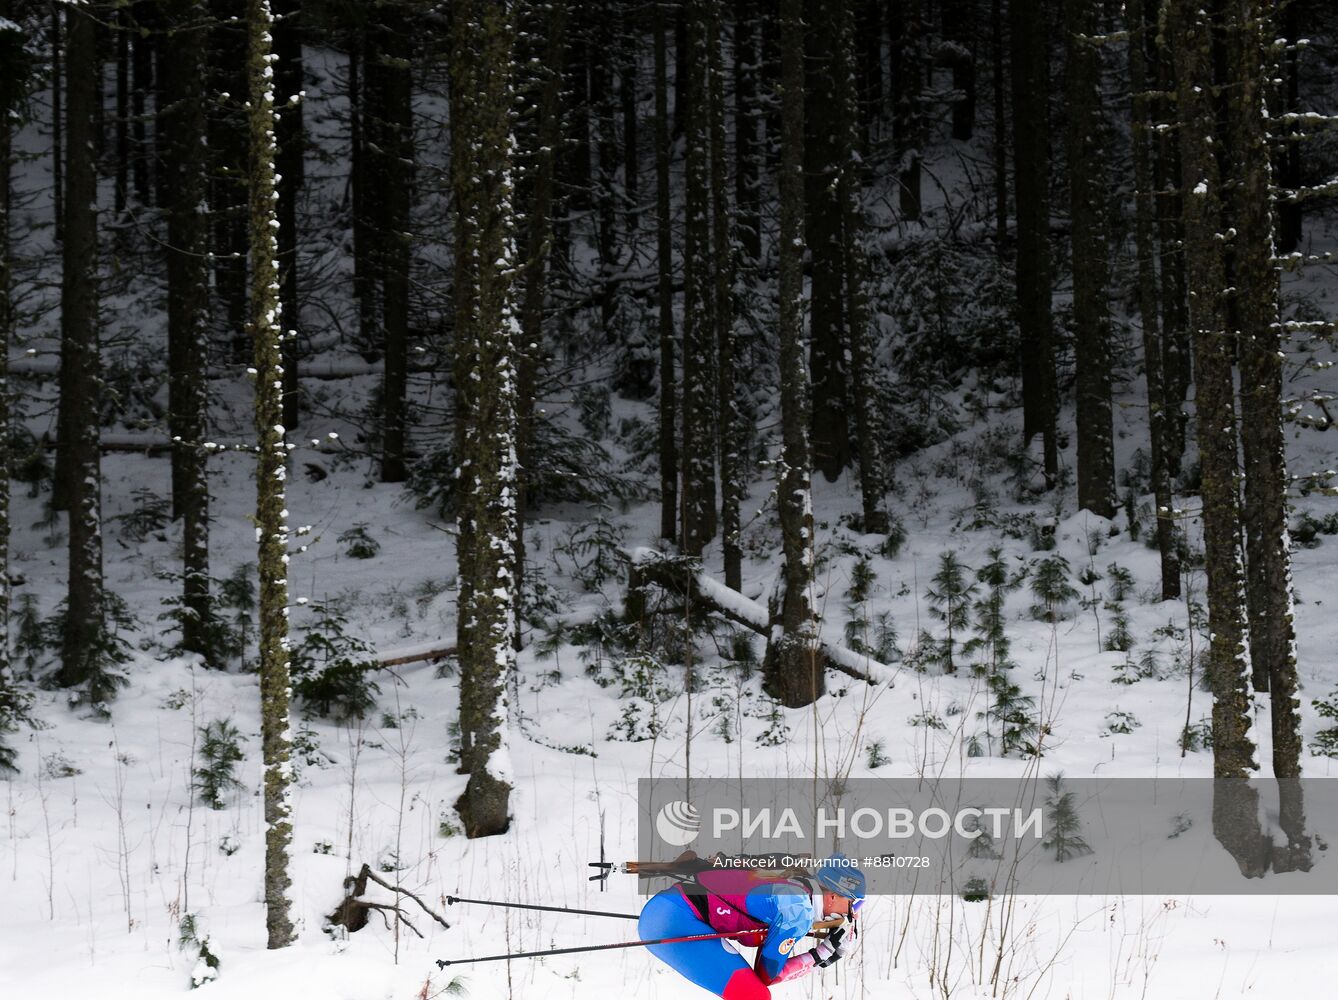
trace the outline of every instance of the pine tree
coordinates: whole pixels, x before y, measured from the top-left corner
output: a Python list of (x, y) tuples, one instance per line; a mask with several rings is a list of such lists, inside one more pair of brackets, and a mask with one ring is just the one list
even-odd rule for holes
[(287, 571), (289, 533), (285, 497), (287, 450), (283, 423), (282, 317), (277, 259), (276, 122), (271, 44), (273, 21), (269, 0), (246, 0), (248, 92), (250, 303), (249, 335), (254, 346), (255, 390), (255, 422), (258, 448), (256, 518), (259, 578), (259, 651), (265, 834), (265, 898), (268, 948), (287, 947), (294, 939), (290, 894), (292, 751), (289, 718), (290, 658)]
[(457, 298), (456, 310), (456, 389), (461, 480), (458, 491), (459, 630), (457, 640), (461, 670), (462, 765), (470, 780), (456, 805), (470, 838), (504, 833), (509, 825), (510, 770), (507, 743), (507, 691), (514, 668), (515, 592), (516, 387), (513, 360), (520, 333), (513, 302), (515, 253), (511, 177), (513, 146), (510, 116), (514, 101), (511, 68), (514, 33), (512, 3), (495, 0), (464, 0), (453, 7), (451, 64), (453, 183), (456, 205)]
[(810, 388), (803, 348), (803, 274), (804, 204), (803, 153), (804, 135), (803, 0), (780, 0), (781, 79), (780, 83), (781, 131), (779, 266), (779, 325), (781, 381), (782, 454), (779, 467), (777, 500), (780, 516), (783, 556), (778, 641), (769, 641), (764, 664), (766, 689), (784, 705), (796, 707), (812, 703), (824, 692), (823, 659), (817, 645), (817, 628), (810, 596), (813, 585), (813, 519), (809, 472), (808, 412)]
[(221, 666), (222, 651), (210, 648), (208, 625), (212, 618), (209, 567), (209, 495), (206, 442), (206, 365), (208, 354), (208, 301), (205, 133), (204, 56), (208, 14), (197, 0), (174, 0), (162, 10), (167, 34), (159, 65), (164, 90), (176, 98), (163, 109), (158, 126), (168, 153), (159, 167), (170, 175), (163, 187), (168, 197), (168, 278), (169, 434), (172, 440), (173, 508), (183, 525), (182, 649), (202, 655), (210, 666)]
[(1098, 46), (1098, 8), (1088, 0), (1064, 0), (1064, 20), (1067, 45), (1068, 161), (1072, 231), (1073, 306), (1075, 331), (1078, 506), (1102, 517), (1113, 518), (1116, 508), (1111, 386), (1110, 247), (1107, 222), (1105, 161), (1111, 156), (1101, 104), (1102, 80), (1100, 50)]
[(969, 627), (971, 603), (977, 589), (975, 582), (967, 582), (966, 575), (969, 569), (958, 560), (952, 551), (941, 553), (938, 569), (931, 581), (933, 585), (926, 593), (933, 615), (945, 626), (945, 634), (935, 657), (942, 662), (946, 674), (956, 673), (955, 653), (959, 644), (958, 636)]
[(1261, 874), (1267, 868), (1269, 846), (1259, 829), (1256, 792), (1244, 783), (1256, 766), (1250, 733), (1251, 705), (1247, 674), (1242, 570), (1237, 543), (1239, 512), (1236, 424), (1232, 370), (1234, 346), (1227, 330), (1222, 298), (1227, 284), (1219, 227), (1223, 200), (1216, 152), (1216, 117), (1212, 99), (1213, 57), (1210, 20), (1195, 0), (1169, 0), (1168, 17), (1175, 68), (1187, 284), (1191, 291), (1189, 316), (1194, 348), (1199, 446), (1202, 470), (1201, 489), (1210, 641), (1208, 674), (1214, 694), (1212, 725), (1215, 785), (1214, 834), (1247, 874)]

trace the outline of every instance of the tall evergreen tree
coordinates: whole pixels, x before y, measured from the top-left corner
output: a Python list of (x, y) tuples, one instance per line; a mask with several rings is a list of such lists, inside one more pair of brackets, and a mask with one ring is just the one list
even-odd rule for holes
[(69, 570), (58, 682), (62, 687), (87, 686), (87, 699), (96, 712), (111, 695), (118, 680), (106, 668), (101, 513), (99, 278), (97, 183), (94, 163), (96, 79), (99, 69), (96, 50), (96, 18), (106, 12), (96, 5), (67, 6), (66, 93), (66, 138), (68, 143), (62, 253), (60, 413), (57, 432), (64, 435), (60, 490), (69, 513)]
[(671, 542), (678, 540), (678, 482), (679, 464), (677, 444), (678, 384), (675, 366), (675, 344), (672, 224), (670, 178), (670, 139), (672, 128), (668, 109), (667, 48), (667, 29), (664, 3), (654, 0), (655, 128), (658, 326), (660, 387), (658, 449), (660, 472), (661, 538)]
[(1257, 792), (1244, 783), (1257, 766), (1250, 730), (1251, 710), (1245, 642), (1244, 584), (1237, 537), (1240, 520), (1236, 426), (1232, 364), (1235, 347), (1227, 329), (1223, 299), (1227, 282), (1219, 230), (1223, 197), (1216, 152), (1216, 119), (1213, 101), (1213, 56), (1210, 20), (1196, 0), (1169, 0), (1168, 16), (1175, 67), (1187, 279), (1196, 376), (1196, 408), (1202, 472), (1201, 491), (1210, 640), (1208, 673), (1213, 689), (1212, 731), (1215, 786), (1213, 832), (1247, 875), (1260, 875), (1268, 868), (1270, 846), (1259, 830)]
[(515, 258), (511, 176), (513, 149), (511, 114), (514, 101), (511, 67), (515, 31), (512, 4), (506, 0), (462, 0), (453, 7), (451, 63), (453, 184), (456, 206), (456, 394), (461, 476), (458, 492), (459, 627), (457, 644), (461, 670), (462, 764), (470, 779), (456, 806), (470, 838), (504, 833), (508, 827), (511, 778), (507, 739), (507, 691), (514, 670), (516, 438), (516, 389), (514, 359), (520, 334), (513, 301)]
[(721, 492), (720, 517), (725, 583), (734, 590), (742, 590), (741, 507), (747, 492), (744, 467), (745, 427), (737, 393), (738, 355), (735, 327), (735, 284), (737, 269), (735, 235), (728, 195), (728, 167), (723, 60), (721, 50), (723, 23), (721, 0), (708, 0), (710, 20), (707, 38), (709, 82), (708, 93), (711, 150), (710, 159), (712, 215), (712, 249), (714, 278), (713, 311), (716, 338), (717, 428)]
[(1169, 469), (1167, 460), (1168, 406), (1165, 390), (1164, 352), (1159, 293), (1156, 188), (1154, 152), (1155, 138), (1152, 89), (1156, 84), (1149, 69), (1156, 44), (1155, 0), (1131, 0), (1127, 7), (1132, 113), (1132, 152), (1135, 194), (1135, 243), (1138, 271), (1138, 302), (1141, 324), (1147, 394), (1151, 485), (1156, 509), (1156, 529), (1161, 571), (1161, 593), (1163, 600), (1177, 600), (1181, 593), (1180, 564)]
[(708, 35), (710, 30), (710, 0), (687, 0), (684, 6), (687, 20), (688, 74), (686, 129), (686, 146), (684, 278), (682, 505), (682, 547), (688, 555), (699, 556), (717, 531), (715, 496), (715, 404), (717, 393), (713, 361), (716, 351), (716, 336), (711, 235), (710, 128)]
[(1010, 11), (1014, 155), (1014, 186), (1017, 226), (1016, 277), (1021, 348), (1024, 442), (1029, 444), (1038, 433), (1042, 438), (1044, 472), (1049, 486), (1055, 483), (1058, 472), (1055, 372), (1051, 302), (1051, 276), (1049, 178), (1049, 134), (1047, 101), (1049, 78), (1045, 4), (1040, 0), (1011, 0)]
[(287, 449), (283, 424), (282, 311), (277, 261), (276, 120), (272, 45), (273, 19), (269, 0), (247, 0), (245, 12), (248, 88), (250, 307), (249, 333), (254, 347), (257, 466), (256, 529), (258, 541), (259, 601), (259, 650), (265, 834), (264, 889), (268, 948), (275, 949), (291, 945), (295, 935), (290, 909), (290, 854), (292, 834), (292, 751), (289, 712), (290, 661), (289, 656), (287, 567), (289, 534), (285, 496)]
[(778, 613), (780, 631), (770, 639), (764, 663), (766, 689), (783, 704), (794, 707), (812, 703), (825, 692), (824, 659), (818, 645), (818, 632), (811, 597), (814, 569), (814, 523), (811, 498), (808, 430), (809, 380), (803, 347), (803, 283), (804, 201), (803, 156), (805, 99), (804, 88), (803, 0), (780, 0), (781, 79), (780, 83), (781, 131), (779, 266), (778, 284), (781, 385), (782, 452), (778, 468), (777, 500), (781, 525), (783, 562)]
[(1310, 867), (1300, 785), (1302, 740), (1297, 692), (1297, 660), (1286, 502), (1288, 479), (1282, 421), (1282, 352), (1278, 270), (1274, 263), (1273, 210), (1265, 96), (1267, 76), (1263, 59), (1264, 5), (1257, 0), (1226, 0), (1223, 33), (1227, 74), (1236, 87), (1227, 102), (1227, 130), (1234, 229), (1234, 294), (1241, 391), (1241, 433), (1245, 476), (1243, 506), (1247, 561), (1246, 588), (1250, 655), (1255, 690), (1270, 692), (1274, 774), (1282, 791), (1282, 825), (1290, 847), (1277, 867)]
[(804, 119), (805, 191), (805, 234), (811, 260), (809, 365), (812, 384), (810, 437), (814, 467), (832, 482), (850, 465), (853, 455), (849, 421), (850, 400), (847, 389), (850, 373), (845, 354), (844, 280), (845, 270), (842, 236), (843, 210), (838, 198), (838, 179), (844, 166), (840, 125), (837, 83), (843, 62), (838, 35), (840, 19), (838, 6), (828, 0), (806, 0), (805, 87), (806, 107), (824, 112), (808, 114)]
[(210, 648), (209, 499), (206, 441), (208, 330), (208, 302), (206, 184), (205, 46), (208, 24), (206, 8), (196, 0), (172, 0), (162, 12), (167, 34), (159, 65), (164, 91), (175, 96), (162, 110), (158, 126), (168, 154), (158, 168), (169, 174), (166, 184), (168, 301), (169, 433), (172, 440), (172, 491), (174, 512), (183, 523), (183, 551), (182, 648), (205, 656), (216, 667), (218, 651)]
[(1110, 152), (1101, 100), (1102, 88), (1098, 8), (1088, 0), (1064, 0), (1064, 19), (1067, 54), (1068, 139), (1067, 143), (1072, 236), (1073, 308), (1075, 334), (1078, 507), (1108, 519), (1114, 516), (1116, 505), (1112, 410), (1112, 373), (1110, 297), (1110, 249), (1107, 220), (1105, 164)]

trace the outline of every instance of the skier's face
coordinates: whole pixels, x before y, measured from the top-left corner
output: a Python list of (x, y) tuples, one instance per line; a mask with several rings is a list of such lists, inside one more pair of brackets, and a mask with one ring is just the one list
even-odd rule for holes
[(823, 897), (823, 915), (849, 915), (851, 900), (843, 895), (824, 890)]

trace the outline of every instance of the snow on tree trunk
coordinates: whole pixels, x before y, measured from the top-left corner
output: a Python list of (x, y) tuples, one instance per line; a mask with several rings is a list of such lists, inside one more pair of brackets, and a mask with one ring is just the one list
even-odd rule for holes
[(1244, 493), (1250, 654), (1255, 690), (1270, 692), (1274, 775), (1282, 784), (1282, 826), (1289, 844), (1288, 855), (1278, 858), (1288, 867), (1310, 867), (1300, 784), (1301, 740), (1286, 498), (1287, 476), (1282, 419), (1282, 353), (1278, 271), (1274, 262), (1274, 219), (1264, 86), (1267, 76), (1263, 62), (1262, 9), (1257, 0), (1230, 0), (1225, 6), (1225, 57), (1236, 86), (1228, 102), (1227, 134), (1234, 185), (1232, 203), (1236, 231), (1234, 280), (1241, 387), (1241, 431), (1245, 472)]
[(713, 227), (714, 311), (716, 342), (718, 438), (721, 490), (720, 515), (725, 583), (734, 590), (742, 590), (741, 507), (747, 492), (744, 458), (746, 428), (737, 393), (738, 344), (735, 329), (734, 284), (737, 268), (728, 192), (724, 75), (721, 48), (722, 21), (721, 0), (709, 0), (708, 63), (711, 148), (710, 161)]
[(804, 137), (803, 0), (781, 0), (781, 166), (778, 179), (780, 202), (779, 264), (779, 306), (782, 430), (782, 452), (779, 470), (778, 497), (784, 559), (778, 628), (773, 628), (764, 661), (765, 682), (768, 692), (782, 703), (793, 708), (814, 702), (824, 691), (823, 660), (818, 649), (817, 628), (812, 605), (814, 523), (811, 498), (808, 429), (810, 386), (803, 345)]
[(683, 522), (682, 543), (685, 553), (697, 557), (716, 534), (715, 481), (715, 428), (717, 388), (713, 377), (716, 333), (710, 235), (710, 125), (708, 52), (709, 0), (686, 0), (689, 81), (686, 132), (686, 207), (684, 264), (683, 423)]
[[(13, 115), (17, 102), (19, 82), (16, 78), (19, 61), (15, 56), (23, 44), (22, 34), (11, 19), (13, 0), (0, 0), (0, 56), (6, 64), (0, 71), (0, 469), (10, 470), (11, 400), (9, 378), (9, 349), (14, 321), (10, 269), (10, 216)], [(5, 703), (11, 680), (10, 666), (9, 617), (11, 590), (9, 566), (10, 516), (10, 476), (0, 474), (0, 707)]]
[(1244, 782), (1256, 768), (1246, 650), (1243, 574), (1237, 540), (1239, 517), (1237, 438), (1232, 365), (1235, 346), (1226, 325), (1223, 299), (1227, 283), (1222, 242), (1218, 234), (1223, 201), (1215, 148), (1215, 110), (1212, 98), (1213, 56), (1209, 20), (1195, 0), (1170, 0), (1169, 18), (1175, 65), (1189, 308), (1196, 372), (1197, 435), (1202, 467), (1201, 492), (1210, 641), (1207, 670), (1214, 696), (1212, 719), (1214, 777), (1218, 779), (1214, 801), (1213, 832), (1245, 874), (1257, 876), (1267, 870), (1271, 846), (1259, 829), (1257, 793)]
[(470, 778), (456, 806), (470, 838), (504, 833), (509, 825), (509, 799), (513, 781), (507, 745), (507, 692), (514, 670), (516, 515), (516, 374), (513, 361), (520, 342), (520, 326), (514, 310), (516, 258), (511, 176), (514, 148), (510, 117), (514, 99), (510, 65), (514, 39), (513, 4), (494, 0), (461, 0), (453, 9), (451, 84), (452, 180), (456, 204), (457, 293), (455, 391), (459, 425), (458, 538), (459, 580), (458, 645), (461, 673), (462, 766)]
[(282, 343), (283, 335), (278, 264), (275, 112), (270, 0), (248, 0), (246, 12), (249, 89), (248, 123), (250, 155), (249, 185), (250, 319), (248, 331), (254, 347), (255, 389), (255, 419), (258, 449), (256, 527), (258, 550), (260, 635), (259, 644), (265, 835), (264, 887), (268, 948), (282, 948), (294, 941), (294, 929), (290, 912), (291, 787), (293, 783), (289, 710), (290, 673), (287, 569), (289, 535), (285, 497), (287, 449), (282, 421), (283, 391)]
[(869, 268), (865, 246), (861, 167), (859, 152), (859, 92), (857, 86), (854, 0), (842, 0), (837, 11), (837, 57), (832, 65), (837, 102), (839, 168), (837, 194), (841, 210), (844, 263), (846, 338), (850, 369), (850, 393), (857, 436), (863, 530), (868, 533), (886, 534), (891, 526), (883, 503), (887, 485), (879, 431), (878, 408), (873, 381), (874, 370), (871, 347), (872, 319), (867, 286)]
[(69, 576), (61, 662), (56, 681), (65, 687), (89, 683), (88, 699), (96, 711), (111, 691), (105, 682), (99, 650), (104, 624), (100, 473), (100, 377), (97, 190), (94, 149), (97, 58), (95, 12), (85, 7), (68, 7), (66, 66), (66, 137), (68, 145), (64, 215), (63, 269), (61, 295), (61, 329), (60, 428), (67, 436), (64, 493), (69, 513)]

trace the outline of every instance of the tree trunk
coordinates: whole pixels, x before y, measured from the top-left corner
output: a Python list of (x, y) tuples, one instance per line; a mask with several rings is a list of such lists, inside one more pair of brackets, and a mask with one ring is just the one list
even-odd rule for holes
[(11, 293), (10, 251), (11, 164), (13, 148), (13, 114), (19, 102), (20, 83), (16, 67), (24, 40), (13, 19), (13, 0), (0, 1), (0, 56), (10, 63), (10, 69), (0, 70), (0, 704), (4, 704), (9, 695), (12, 676), (10, 668), (9, 617), (11, 596), (10, 565), (10, 487), (12, 415), (14, 402), (9, 385), (9, 351), (14, 325), (14, 310)]
[(1097, 8), (1088, 0), (1064, 0), (1064, 13), (1067, 60), (1068, 127), (1067, 140), (1072, 236), (1073, 305), (1075, 333), (1077, 454), (1076, 459), (1078, 506), (1104, 518), (1113, 518), (1116, 508), (1111, 379), (1110, 250), (1107, 219), (1105, 161), (1111, 154), (1101, 103), (1101, 58), (1094, 38), (1100, 31)]
[(63, 239), (65, 186), (64, 177), (64, 146), (63, 79), (64, 43), (62, 25), (62, 15), (65, 5), (54, 0), (50, 5), (49, 44), (51, 49), (52, 169), (52, 188), (55, 241), (59, 242)]
[(640, 32), (634, 3), (623, 3), (619, 9), (619, 94), (622, 123), (622, 152), (624, 217), (625, 231), (630, 234), (638, 228), (640, 217), (639, 195), (638, 120), (637, 110), (639, 49)]
[[(1303, 36), (1302, 4), (1296, 0), (1281, 5), (1280, 32), (1287, 45), (1282, 64), (1281, 97), (1281, 113), (1296, 114), (1300, 112), (1299, 89), (1299, 43)], [(1287, 138), (1277, 154), (1278, 184), (1281, 188), (1294, 191), (1302, 185), (1300, 129), (1290, 123), (1281, 131)], [(1278, 204), (1278, 251), (1283, 254), (1293, 253), (1299, 248), (1302, 239), (1303, 205), (1302, 201), (1289, 199)]]
[(268, 0), (246, 0), (249, 160), (250, 340), (254, 346), (256, 431), (258, 452), (256, 526), (258, 544), (262, 753), (264, 769), (265, 868), (264, 889), (268, 948), (275, 949), (291, 945), (295, 935), (290, 909), (291, 791), (292, 784), (289, 688), (287, 552), (289, 539), (285, 493), (287, 454), (283, 425), (282, 341), (283, 328), (277, 266), (276, 119), (271, 62), (272, 16)]
[(1005, 62), (1004, 16), (1002, 10), (1002, 0), (991, 0), (991, 46), (993, 61), (992, 77), (993, 97), (994, 131), (992, 147), (994, 171), (995, 233), (996, 254), (1002, 262), (1007, 259), (1008, 233), (1007, 121), (1005, 88), (1007, 84)]
[[(299, 342), (300, 331), (297, 203), (305, 179), (304, 158), (303, 101), (301, 97), (304, 71), (300, 0), (276, 0), (274, 38), (277, 132), (277, 147), (280, 295), (285, 321), (283, 348), (283, 370), (284, 392), (283, 421), (286, 428), (295, 430), (300, 421)], [(398, 178), (387, 176), (387, 186), (391, 189)]]
[[(1154, 161), (1157, 190), (1163, 193), (1156, 202), (1160, 261), (1163, 370), (1163, 388), (1166, 404), (1166, 463), (1169, 477), (1173, 480), (1180, 473), (1188, 423), (1185, 405), (1191, 380), (1190, 345), (1184, 242), (1184, 215), (1180, 184), (1180, 151), (1173, 127), (1158, 130)], [(1160, 95), (1152, 105), (1157, 124), (1171, 125), (1174, 118), (1175, 62), (1163, 32), (1158, 31), (1157, 44), (1150, 49), (1149, 81), (1156, 83)], [(1156, 21), (1167, 0), (1148, 0), (1156, 5), (1149, 15), (1149, 20)]]
[(664, 3), (654, 0), (655, 66), (655, 132), (657, 244), (659, 369), (660, 386), (658, 447), (659, 452), (661, 507), (660, 537), (672, 544), (678, 537), (678, 519), (677, 380), (675, 368), (675, 342), (670, 171), (670, 137), (672, 125), (668, 117), (667, 34)]
[(94, 116), (97, 71), (95, 18), (105, 12), (93, 5), (67, 6), (67, 62), (66, 137), (69, 145), (66, 176), (61, 315), (60, 427), (66, 432), (64, 495), (69, 513), (69, 574), (58, 683), (65, 688), (88, 683), (88, 700), (99, 715), (112, 687), (106, 680), (101, 642), (104, 628), (100, 475), (100, 362), (98, 300), (98, 230)]
[(456, 205), (457, 278), (469, 287), (457, 296), (456, 389), (463, 475), (458, 494), (460, 601), (458, 647), (462, 669), (461, 730), (470, 734), (462, 762), (470, 777), (457, 806), (469, 838), (505, 833), (509, 824), (510, 765), (507, 745), (508, 689), (514, 672), (516, 427), (514, 356), (520, 333), (513, 308), (512, 273), (515, 261), (511, 182), (511, 115), (514, 103), (510, 64), (515, 32), (511, 4), (494, 0), (460, 0), (454, 7), (451, 70), (453, 148), (452, 179)]
[(712, 362), (716, 350), (711, 251), (710, 119), (707, 38), (709, 30), (709, 0), (687, 0), (688, 42), (688, 111), (686, 129), (686, 208), (684, 265), (684, 321), (683, 404), (684, 416), (682, 544), (687, 555), (699, 556), (717, 531), (715, 500), (715, 402), (717, 393)]
[(922, 101), (924, 86), (924, 37), (923, 0), (907, 0), (890, 6), (893, 28), (892, 63), (895, 139), (899, 158), (898, 175), (900, 212), (905, 221), (919, 221), (922, 212), (921, 165), (925, 138)]
[(716, 339), (718, 438), (721, 490), (721, 528), (725, 584), (736, 591), (742, 590), (741, 506), (747, 492), (744, 467), (745, 428), (737, 394), (737, 347), (734, 327), (735, 317), (734, 284), (737, 266), (728, 194), (724, 77), (723, 61), (720, 48), (723, 31), (721, 0), (709, 0), (710, 14), (708, 34), (709, 108), (711, 140), (711, 176), (714, 291), (713, 304)]
[(1049, 237), (1049, 134), (1047, 104), (1049, 80), (1043, 0), (1014, 0), (1010, 5), (1014, 150), (1014, 187), (1017, 223), (1017, 289), (1021, 350), (1023, 407), (1023, 439), (1028, 445), (1038, 433), (1042, 436), (1044, 469), (1047, 485), (1053, 488), (1058, 475), (1055, 374), (1051, 304), (1051, 271)]
[(382, 393), (382, 482), (397, 483), (406, 479), (406, 417), (409, 338), (409, 275), (411, 260), (410, 220), (414, 178), (414, 156), (411, 59), (413, 52), (410, 21), (401, 4), (384, 5), (379, 23), (370, 29), (379, 35), (375, 58), (380, 62), (374, 71), (378, 82), (378, 143), (375, 155), (368, 158), (373, 180), (380, 190), (378, 221), (383, 312), (385, 370)]
[(115, 105), (116, 109), (115, 132), (115, 157), (114, 210), (119, 220), (126, 209), (130, 182), (130, 42), (133, 23), (129, 7), (123, 6), (116, 11), (116, 36)]
[[(973, 19), (970, 9), (971, 0), (942, 0), (941, 5), (945, 56), (939, 61), (947, 63), (952, 73), (952, 86), (955, 98), (952, 107), (952, 137), (959, 141), (968, 141), (973, 137), (976, 108), (976, 66), (974, 53), (971, 48)], [(1096, 12), (1094, 5), (1091, 14), (1094, 19)]]
[[(556, 0), (548, 4), (539, 98), (528, 182), (528, 207), (525, 213), (526, 249), (520, 317), (521, 337), (518, 347), (517, 449), (519, 473), (516, 507), (516, 594), (523, 594), (526, 565), (525, 529), (530, 481), (533, 475), (533, 453), (536, 430), (535, 407), (539, 366), (545, 350), (543, 328), (544, 308), (548, 285), (548, 262), (552, 251), (557, 149), (561, 138), (561, 96), (562, 74), (567, 52), (567, 30), (570, 13), (567, 0)], [(516, 641), (520, 643), (519, 626)]]
[(1202, 505), (1210, 640), (1208, 673), (1214, 694), (1212, 721), (1214, 777), (1218, 779), (1214, 803), (1213, 832), (1247, 876), (1265, 872), (1271, 847), (1258, 828), (1257, 793), (1244, 783), (1257, 766), (1250, 734), (1251, 699), (1248, 687), (1242, 569), (1237, 544), (1239, 514), (1236, 422), (1232, 368), (1234, 345), (1226, 328), (1223, 301), (1226, 277), (1219, 231), (1222, 197), (1216, 153), (1212, 55), (1209, 20), (1195, 0), (1169, 0), (1171, 39), (1177, 85), (1178, 122), (1190, 323), (1195, 353), (1198, 438), (1202, 469)]
[(206, 439), (208, 332), (208, 300), (205, 136), (206, 132), (204, 57), (208, 22), (204, 5), (197, 0), (172, 0), (162, 11), (168, 31), (159, 66), (164, 92), (174, 96), (161, 113), (158, 125), (167, 155), (159, 168), (167, 172), (168, 276), (169, 436), (173, 442), (172, 489), (174, 515), (183, 522), (183, 554), (182, 649), (205, 656), (206, 666), (221, 667), (220, 651), (210, 648), (209, 503)]
[(823, 660), (818, 649), (818, 632), (810, 597), (813, 581), (813, 520), (809, 475), (808, 413), (809, 387), (803, 347), (803, 274), (804, 206), (803, 151), (804, 133), (803, 0), (781, 0), (781, 170), (778, 178), (780, 203), (779, 267), (779, 325), (781, 372), (782, 449), (777, 493), (782, 535), (783, 559), (779, 638), (769, 641), (764, 663), (765, 688), (785, 706), (796, 707), (812, 703), (824, 692)]
[(862, 510), (862, 529), (869, 534), (887, 534), (890, 524), (884, 505), (886, 482), (875, 393), (872, 350), (872, 319), (867, 288), (868, 264), (865, 243), (859, 144), (859, 94), (857, 76), (854, 0), (842, 0), (836, 14), (837, 43), (833, 67), (838, 127), (837, 155), (840, 159), (837, 190), (841, 213), (845, 312), (847, 318), (846, 347), (850, 360), (850, 396), (857, 437)]
[(1180, 564), (1174, 517), (1174, 502), (1166, 459), (1167, 405), (1165, 396), (1157, 266), (1156, 207), (1156, 183), (1153, 166), (1154, 122), (1148, 89), (1155, 85), (1149, 72), (1149, 51), (1154, 48), (1156, 23), (1151, 16), (1154, 0), (1132, 0), (1128, 8), (1129, 47), (1132, 99), (1131, 134), (1135, 189), (1135, 240), (1138, 265), (1138, 301), (1142, 327), (1149, 421), (1151, 485), (1156, 509), (1156, 527), (1161, 573), (1162, 600), (1178, 600), (1181, 593)]
[(805, 117), (805, 230), (811, 257), (810, 332), (810, 366), (812, 382), (811, 441), (813, 466), (829, 481), (835, 481), (850, 464), (853, 456), (848, 417), (850, 401), (846, 389), (850, 373), (845, 362), (843, 298), (844, 272), (841, 206), (838, 199), (838, 180), (842, 167), (837, 116), (826, 110), (837, 108), (836, 67), (842, 65), (830, 6), (820, 0), (806, 0), (806, 106), (824, 111)]
[(242, 362), (253, 353), (247, 338), (247, 200), (246, 175), (249, 153), (243, 94), (247, 92), (246, 65), (246, 39), (242, 21), (246, 11), (244, 0), (210, 0), (209, 6), (214, 18), (210, 48), (211, 91), (216, 95), (209, 121), (209, 147), (213, 154), (210, 204), (213, 214), (214, 281), (217, 297), (222, 307), (215, 316), (234, 361)]
[(760, 142), (758, 134), (758, 81), (760, 57), (757, 0), (734, 0), (734, 48), (735, 194), (738, 244), (743, 257), (742, 267), (754, 266), (761, 256), (760, 175)]
[(1283, 856), (1289, 867), (1310, 868), (1299, 782), (1302, 741), (1300, 727), (1292, 586), (1286, 504), (1287, 476), (1282, 418), (1282, 356), (1279, 276), (1274, 260), (1270, 153), (1268, 145), (1261, 12), (1259, 0), (1226, 0), (1224, 34), (1228, 75), (1236, 87), (1228, 101), (1227, 135), (1232, 171), (1232, 204), (1235, 228), (1235, 295), (1241, 391), (1241, 431), (1245, 474), (1243, 510), (1247, 553), (1246, 598), (1254, 689), (1270, 692), (1274, 774), (1283, 789), (1282, 823), (1290, 849)]

